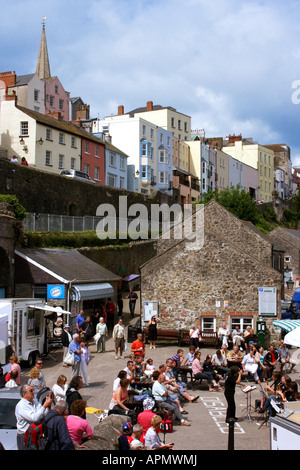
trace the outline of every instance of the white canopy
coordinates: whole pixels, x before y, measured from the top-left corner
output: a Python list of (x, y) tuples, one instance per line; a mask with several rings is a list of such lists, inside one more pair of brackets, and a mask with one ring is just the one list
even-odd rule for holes
[(29, 305), (30, 308), (44, 310), (44, 311), (53, 313), (53, 312), (57, 313), (58, 316), (60, 316), (63, 314), (72, 314), (68, 311), (64, 310), (60, 307), (53, 307), (46, 305), (42, 307), (40, 306), (33, 305)]
[(297, 328), (291, 331), (285, 335), (284, 340), (285, 344), (287, 344), (291, 346), (300, 347), (300, 327)]

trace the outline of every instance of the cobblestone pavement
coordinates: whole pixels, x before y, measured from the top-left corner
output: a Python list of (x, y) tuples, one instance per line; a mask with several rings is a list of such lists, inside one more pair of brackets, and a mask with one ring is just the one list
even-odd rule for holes
[[(226, 406), (226, 400), (222, 391), (209, 392), (205, 381), (194, 390), (189, 390), (191, 394), (200, 396), (197, 402), (184, 404), (184, 408), (189, 412), (186, 417), (191, 423), (191, 427), (181, 427), (175, 424), (173, 434), (166, 434), (166, 442), (175, 442), (174, 450), (228, 450), (228, 426), (225, 422)], [(113, 340), (109, 338), (106, 344), (106, 353), (96, 354), (96, 343), (91, 343), (89, 348), (90, 358), (90, 363), (88, 367), (88, 374), (90, 386), (81, 389), (81, 393), (88, 405), (100, 409), (107, 409), (112, 395), (112, 384), (119, 371), (124, 368), (129, 357), (130, 351), (125, 352), (125, 358), (116, 360), (115, 357)], [(251, 409), (250, 417), (247, 413), (247, 398), (241, 387), (237, 386), (235, 399), (237, 408), (237, 416), (241, 418), (235, 425), (234, 440), (234, 450), (270, 450), (270, 429), (268, 425), (259, 426), (262, 422), (262, 415), (254, 412), (255, 399), (260, 399), (260, 394), (257, 388), (251, 394)], [(65, 374), (69, 381), (71, 375), (71, 368), (62, 367), (62, 350), (58, 350), (43, 359), (43, 370), (47, 385), (51, 388), (60, 374)], [(148, 344), (146, 348), (146, 358), (152, 357), (156, 368), (177, 351), (178, 347), (175, 343), (171, 345), (157, 345), (156, 349), (150, 350)], [(138, 318), (138, 312), (135, 319), (131, 321), (128, 312), (125, 308), (124, 322), (127, 326)], [(211, 348), (202, 348), (202, 361), (207, 354), (212, 354), (216, 351)], [(98, 422), (96, 417), (88, 414), (88, 419), (91, 425), (95, 426)], [(22, 369), (22, 383), (26, 382), (28, 375), (29, 369)], [(299, 375), (296, 367), (296, 372), (293, 376), (293, 380), (299, 380)], [(183, 347), (185, 355), (188, 351), (188, 346)], [(130, 343), (127, 348), (130, 350)]]

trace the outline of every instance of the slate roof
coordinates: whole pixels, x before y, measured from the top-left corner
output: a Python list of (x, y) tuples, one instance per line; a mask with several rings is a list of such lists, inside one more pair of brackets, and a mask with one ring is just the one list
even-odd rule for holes
[[(78, 283), (86, 283), (109, 282), (118, 281), (120, 277), (93, 261), (83, 255), (76, 250), (58, 249), (23, 249), (16, 250), (16, 266), (15, 275), (17, 283), (26, 283), (31, 282), (38, 284), (57, 282), (57, 278), (51, 275), (51, 272), (54, 273), (67, 281), (72, 281)], [(25, 256), (36, 264), (22, 258)], [(47, 269), (50, 273), (43, 270), (42, 267)]]

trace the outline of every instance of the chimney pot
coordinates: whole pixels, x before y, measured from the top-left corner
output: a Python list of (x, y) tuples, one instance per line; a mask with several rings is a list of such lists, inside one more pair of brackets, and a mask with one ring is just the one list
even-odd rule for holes
[(148, 101), (147, 104), (147, 111), (153, 111), (153, 102), (152, 101)]
[(119, 106), (118, 107), (118, 115), (123, 115), (124, 113), (124, 107), (125, 106), (121, 105)]

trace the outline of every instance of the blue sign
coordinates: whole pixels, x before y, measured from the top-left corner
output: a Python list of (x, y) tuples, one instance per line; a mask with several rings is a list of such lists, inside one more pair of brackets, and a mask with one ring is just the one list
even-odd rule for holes
[(65, 299), (65, 285), (47, 285), (47, 299)]

